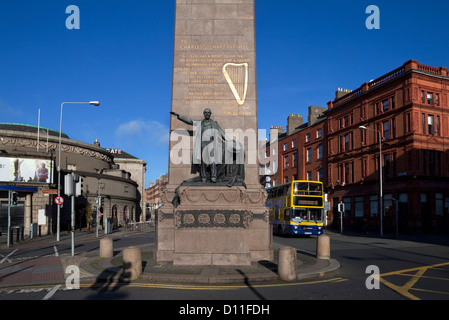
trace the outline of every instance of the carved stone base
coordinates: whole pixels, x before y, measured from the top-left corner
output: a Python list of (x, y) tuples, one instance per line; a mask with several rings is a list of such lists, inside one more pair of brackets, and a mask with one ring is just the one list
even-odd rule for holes
[(170, 204), (171, 196), (175, 193), (168, 188), (164, 195), (164, 205), (158, 212), (156, 228), (156, 258), (158, 262), (171, 262), (175, 265), (250, 265), (252, 261), (273, 260), (271, 231), (269, 221), (269, 211), (265, 206), (266, 194), (262, 188), (249, 190), (242, 187), (232, 187), (218, 186), (214, 187), (204, 186), (190, 186), (181, 188), (177, 191), (180, 198), (180, 205), (175, 208)]

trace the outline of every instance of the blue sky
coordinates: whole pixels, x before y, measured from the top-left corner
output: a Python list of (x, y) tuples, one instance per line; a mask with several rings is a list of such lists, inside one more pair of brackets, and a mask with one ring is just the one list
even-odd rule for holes
[[(39, 108), (41, 115), (41, 126), (59, 130), (60, 104), (64, 101), (81, 101), (100, 100), (101, 107), (85, 105), (65, 105), (63, 115), (63, 132), (73, 139), (89, 143), (99, 140), (102, 147), (121, 149), (147, 162), (146, 185), (167, 171), (173, 49), (175, 0), (49, 0), (31, 1), (2, 0), (0, 4), (0, 121), (37, 125)], [(332, 100), (338, 87), (353, 89), (400, 66), (411, 58), (425, 64), (449, 67), (449, 29), (446, 23), (449, 1), (361, 0), (344, 1), (256, 0), (257, 80), (259, 128), (268, 130), (271, 125), (285, 126), (288, 113), (302, 114), (306, 119), (308, 106), (313, 105), (326, 107), (328, 101)], [(364, 12), (370, 4), (380, 8), (380, 30), (368, 30), (364, 23), (370, 15)], [(69, 15), (65, 12), (68, 5), (77, 5), (80, 11), (80, 29), (67, 30), (65, 23)]]

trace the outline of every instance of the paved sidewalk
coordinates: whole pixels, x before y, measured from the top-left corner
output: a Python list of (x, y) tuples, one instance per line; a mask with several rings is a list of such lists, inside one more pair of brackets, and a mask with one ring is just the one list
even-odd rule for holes
[[(24, 259), (14, 259), (14, 251), (19, 252), (24, 249), (31, 250), (35, 248), (50, 248), (57, 244), (71, 244), (71, 235), (67, 233), (60, 236), (60, 242), (56, 243), (54, 235), (39, 237), (22, 241), (9, 248), (4, 243), (0, 243), (0, 288), (29, 286), (56, 285), (65, 285), (66, 278), (71, 273), (64, 273), (68, 266), (75, 265), (79, 267), (81, 283), (94, 285), (96, 283), (125, 281), (122, 277), (122, 250), (111, 259), (99, 258), (99, 248), (88, 252), (77, 253), (73, 256), (66, 254), (61, 255), (51, 254), (41, 257), (32, 257)], [(267, 261), (258, 263), (254, 263), (250, 266), (234, 267), (214, 267), (210, 266), (198, 267), (174, 266), (168, 263), (157, 263), (153, 256), (154, 244), (150, 244), (139, 246), (142, 250), (143, 272), (141, 277), (135, 282), (188, 283), (243, 283), (259, 281), (280, 281), (275, 263)], [(298, 252), (297, 269), (299, 280), (323, 276), (327, 273), (338, 269), (340, 265), (335, 259), (317, 259), (313, 254), (305, 252)], [(75, 232), (76, 243), (92, 241), (98, 241), (106, 235), (101, 233), (97, 239), (95, 232), (83, 232)], [(133, 232), (120, 230), (106, 236), (116, 238), (131, 236)], [(274, 245), (275, 257), (279, 246)]]

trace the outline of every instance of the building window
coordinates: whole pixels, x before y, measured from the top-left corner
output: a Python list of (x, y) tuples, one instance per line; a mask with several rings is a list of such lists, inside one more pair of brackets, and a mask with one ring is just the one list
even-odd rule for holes
[(283, 146), (283, 151), (287, 151), (288, 145), (287, 147), (287, 143), (286, 142)]
[(351, 197), (343, 197), (342, 202), (344, 203), (345, 213), (345, 217), (350, 217), (351, 213)]
[(391, 108), (394, 109), (395, 109), (395, 99), (394, 95), (391, 99)]
[[(381, 131), (380, 127), (380, 123), (377, 123), (376, 125), (376, 129), (379, 133)], [(376, 139), (376, 143), (379, 143), (379, 135), (376, 131), (375, 133)]]
[(318, 130), (317, 128), (316, 135), (317, 139), (321, 138), (322, 136), (322, 130), (320, 127)]
[(382, 102), (382, 108), (383, 112), (385, 112), (389, 110), (389, 100), (387, 99), (383, 101)]
[(288, 180), (288, 176), (286, 177), (284, 177), (284, 183), (286, 183), (290, 180)]
[(440, 135), (440, 116), (437, 116), (436, 119), (436, 133), (439, 137)]
[(393, 203), (393, 198), (392, 194), (384, 194), (384, 199), (383, 203), (384, 209), (383, 213), (385, 217), (391, 217), (393, 213), (392, 211)]
[(350, 149), (350, 135), (348, 134), (347, 133), (344, 137), (344, 151), (349, 151)]
[(428, 115), (428, 134), (430, 135), (434, 134), (434, 116), (432, 115)]
[(394, 117), (391, 121), (391, 132), (393, 140), (395, 137), (396, 139), (396, 120)]
[(288, 158), (288, 156), (285, 156), (284, 159), (284, 170), (288, 169), (289, 165)]
[(390, 132), (389, 125), (389, 121), (385, 121), (383, 124), (383, 136), (385, 140), (389, 140), (390, 138)]
[(388, 154), (384, 155), (384, 175), (385, 177), (389, 177), (390, 175), (390, 156), (391, 155)]
[(305, 139), (306, 137), (306, 142), (310, 142), (311, 141), (310, 137), (310, 133), (307, 133)]
[(324, 177), (323, 175), (323, 171), (322, 169), (318, 169), (317, 176), (318, 181), (323, 182)]
[(363, 207), (363, 197), (359, 196), (360, 197), (355, 197), (354, 201), (355, 207), (355, 217), (362, 217), (364, 216)]
[(435, 103), (438, 107), (439, 105), (439, 95), (440, 94), (436, 93), (436, 98)]
[(292, 148), (296, 148), (296, 139), (295, 139), (293, 140), (292, 141)]
[(323, 148), (321, 143), (319, 146), (318, 144), (317, 151), (317, 159), (319, 159), (319, 160), (323, 158)]
[(352, 182), (350, 180), (350, 165), (349, 163), (345, 163), (344, 166), (344, 177), (343, 182), (348, 183)]
[(367, 161), (366, 159), (362, 159), (361, 163), (362, 165), (362, 169), (361, 167), (362, 173), (362, 178), (365, 178), (367, 175)]
[(311, 181), (312, 179), (312, 173), (313, 172), (309, 171), (307, 173), (307, 180)]
[(412, 114), (408, 113), (405, 115), (406, 119), (406, 132), (410, 132), (411, 130), (411, 115)]
[(293, 167), (297, 167), (298, 163), (297, 159), (298, 157), (297, 153), (294, 153), (293, 156)]
[(425, 98), (424, 91), (421, 91), (421, 101), (424, 105), (425, 101)]
[(432, 92), (428, 92), (427, 95), (427, 103), (429, 104), (433, 104), (433, 94)]
[(310, 148), (308, 148), (306, 152), (306, 161), (307, 163), (311, 163), (312, 161), (312, 149)]
[(373, 217), (377, 216), (378, 214), (378, 196), (376, 195), (371, 195), (370, 198), (370, 216)]

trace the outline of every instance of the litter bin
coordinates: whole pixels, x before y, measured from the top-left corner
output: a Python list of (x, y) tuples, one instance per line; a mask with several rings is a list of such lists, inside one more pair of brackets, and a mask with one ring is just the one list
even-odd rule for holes
[(30, 238), (32, 239), (33, 237), (37, 237), (38, 233), (38, 224), (36, 223), (31, 223), (30, 226)]
[(107, 234), (111, 233), (112, 227), (112, 220), (111, 218), (107, 218), (106, 220), (105, 229), (105, 234)]

